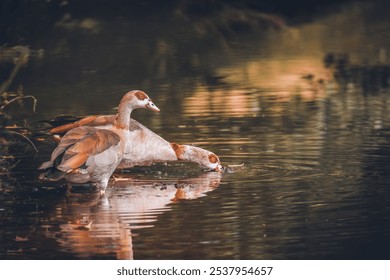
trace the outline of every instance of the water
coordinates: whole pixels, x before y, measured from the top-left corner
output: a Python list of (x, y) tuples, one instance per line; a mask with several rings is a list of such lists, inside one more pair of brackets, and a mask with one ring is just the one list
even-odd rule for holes
[[(20, 161), (13, 170), (9, 186), (3, 189), (0, 199), (1, 237), (0, 256), (4, 259), (388, 259), (390, 230), (389, 157), (390, 153), (389, 47), (388, 22), (386, 17), (377, 16), (375, 21), (370, 20), (381, 8), (375, 4), (360, 4), (352, 3), (307, 23), (248, 34), (240, 38), (220, 39), (208, 48), (194, 45), (187, 50), (181, 45), (172, 45), (169, 39), (164, 38), (153, 41), (154, 47), (147, 45), (148, 39), (141, 36), (137, 45), (121, 31), (102, 41), (111, 26), (127, 27), (127, 21), (89, 23), (92, 29), (61, 38), (62, 34), (44, 38), (45, 59), (32, 62), (18, 77), (27, 92), (38, 98), (37, 112), (27, 118), (36, 120), (49, 119), (61, 113), (77, 115), (112, 113), (122, 94), (128, 89), (141, 88), (150, 95), (161, 110), (160, 114), (139, 110), (134, 113), (135, 118), (169, 141), (198, 145), (217, 153), (225, 166), (245, 164), (221, 175), (208, 173), (191, 164), (177, 163), (136, 168), (115, 176), (104, 198), (99, 198), (93, 188), (77, 188), (67, 197), (65, 187), (59, 183), (42, 183), (38, 181), (36, 167), (48, 158), (55, 143), (46, 136), (31, 135), (38, 148), (38, 154), (26, 146), (10, 148)], [(336, 62), (326, 68), (332, 56)], [(187, 54), (184, 62), (180, 52)]]

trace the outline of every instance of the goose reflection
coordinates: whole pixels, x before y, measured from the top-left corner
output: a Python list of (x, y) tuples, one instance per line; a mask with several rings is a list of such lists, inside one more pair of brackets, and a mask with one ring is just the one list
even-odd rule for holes
[(95, 194), (87, 198), (85, 195), (72, 195), (67, 202), (57, 206), (55, 219), (60, 221), (59, 230), (47, 230), (46, 234), (55, 239), (63, 251), (67, 252), (75, 256), (75, 258), (88, 259), (114, 258), (119, 259), (134, 259), (133, 244), (133, 230), (152, 227), (157, 220), (159, 215), (171, 209), (171, 204), (184, 200), (197, 199), (216, 189), (220, 185), (221, 174), (214, 172), (209, 172), (193, 178), (153, 180), (138, 179), (134, 177), (119, 178), (114, 181), (115, 187), (109, 189), (105, 198), (101, 199)]

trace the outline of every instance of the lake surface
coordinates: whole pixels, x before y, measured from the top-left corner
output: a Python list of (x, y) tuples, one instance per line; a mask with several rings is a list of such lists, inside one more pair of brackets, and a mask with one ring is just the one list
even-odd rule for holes
[[(241, 36), (215, 36), (198, 44), (199, 34), (177, 34), (181, 43), (175, 44), (171, 37), (158, 34), (149, 26), (144, 26), (145, 30), (138, 30), (122, 18), (113, 21), (88, 19), (59, 22), (50, 33), (33, 43), (30, 48), (44, 48), (45, 57), (31, 61), (14, 82), (23, 85), (25, 93), (33, 95), (38, 99), (36, 114), (29, 112), (30, 105), (12, 112), (16, 118), (27, 121), (33, 129), (29, 136), (39, 149), (37, 153), (29, 146), (17, 145), (9, 147), (17, 163), (0, 193), (0, 259), (388, 259), (390, 255), (390, 58), (390, 21), (381, 12), (380, 3), (351, 3), (308, 22), (254, 30)], [(76, 187), (71, 195), (67, 195), (64, 183), (39, 183), (36, 167), (49, 158), (55, 143), (49, 136), (38, 134), (43, 125), (37, 121), (52, 118), (61, 114), (80, 115), (113, 113), (122, 95), (132, 88), (145, 90), (160, 109), (161, 113), (137, 110), (133, 117), (169, 141), (193, 144), (212, 151), (219, 155), (223, 165), (242, 165), (220, 175), (204, 171), (198, 166), (188, 163), (161, 164), (149, 167), (139, 167), (116, 174), (103, 198), (99, 198), (93, 188)], [(198, 31), (207, 23), (199, 22)]]

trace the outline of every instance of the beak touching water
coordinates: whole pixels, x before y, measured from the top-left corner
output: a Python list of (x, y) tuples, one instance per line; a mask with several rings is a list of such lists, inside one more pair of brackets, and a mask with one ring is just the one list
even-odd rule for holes
[(220, 163), (214, 168), (214, 172), (215, 171), (219, 173), (223, 173), (224, 172), (224, 168)]

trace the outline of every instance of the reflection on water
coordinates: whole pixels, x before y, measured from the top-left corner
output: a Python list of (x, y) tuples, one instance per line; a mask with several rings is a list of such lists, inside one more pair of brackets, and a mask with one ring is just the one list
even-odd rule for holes
[(56, 205), (55, 216), (48, 219), (63, 222), (59, 225), (59, 231), (50, 231), (51, 225), (41, 225), (47, 228), (46, 235), (58, 242), (61, 251), (68, 251), (78, 258), (94, 258), (107, 257), (121, 259), (133, 259), (135, 253), (137, 257), (137, 252), (133, 253), (133, 240), (134, 230), (152, 227), (160, 214), (170, 210), (171, 204), (179, 201), (199, 198), (218, 187), (220, 180), (220, 174), (214, 173), (205, 173), (198, 177), (189, 179), (156, 181), (152, 180), (133, 179), (128, 177), (118, 179), (113, 185), (113, 189), (102, 199), (95, 195), (74, 194), (63, 204)]
[[(186, 164), (174, 164), (137, 169), (121, 174), (133, 180), (114, 182), (105, 199), (97, 199), (92, 191), (83, 190), (66, 199), (60, 185), (44, 185), (32, 179), (36, 166), (46, 158), (55, 143), (36, 140), (40, 153), (33, 159), (30, 154), (19, 155), (22, 163), (14, 170), (20, 186), (14, 191), (1, 193), (0, 205), (2, 224), (0, 231), (5, 240), (0, 255), (4, 258), (89, 258), (182, 259), (389, 259), (390, 197), (389, 188), (390, 123), (389, 66), (390, 38), (388, 34), (389, 22), (377, 3), (351, 3), (330, 14), (297, 26), (269, 30), (238, 40), (226, 39), (222, 47), (216, 43), (205, 49), (179, 47), (163, 36), (151, 42), (143, 37), (134, 45), (118, 28), (118, 34), (105, 34), (106, 22), (95, 23), (96, 33), (69, 39), (69, 35), (47, 43), (47, 60), (40, 65), (29, 65), (33, 70), (25, 85), (39, 100), (37, 119), (49, 118), (64, 112), (76, 115), (111, 113), (124, 91), (130, 88), (141, 88), (147, 91), (162, 111), (158, 116), (136, 111), (134, 117), (169, 141), (199, 145), (218, 154), (224, 165), (245, 163), (243, 168), (217, 177)], [(93, 52), (87, 47), (97, 39), (98, 34), (108, 36), (109, 40), (101, 40)], [(134, 46), (134, 53), (124, 51), (128, 45)], [(113, 50), (108, 42), (119, 42)], [(128, 22), (116, 23), (128, 26)]]

